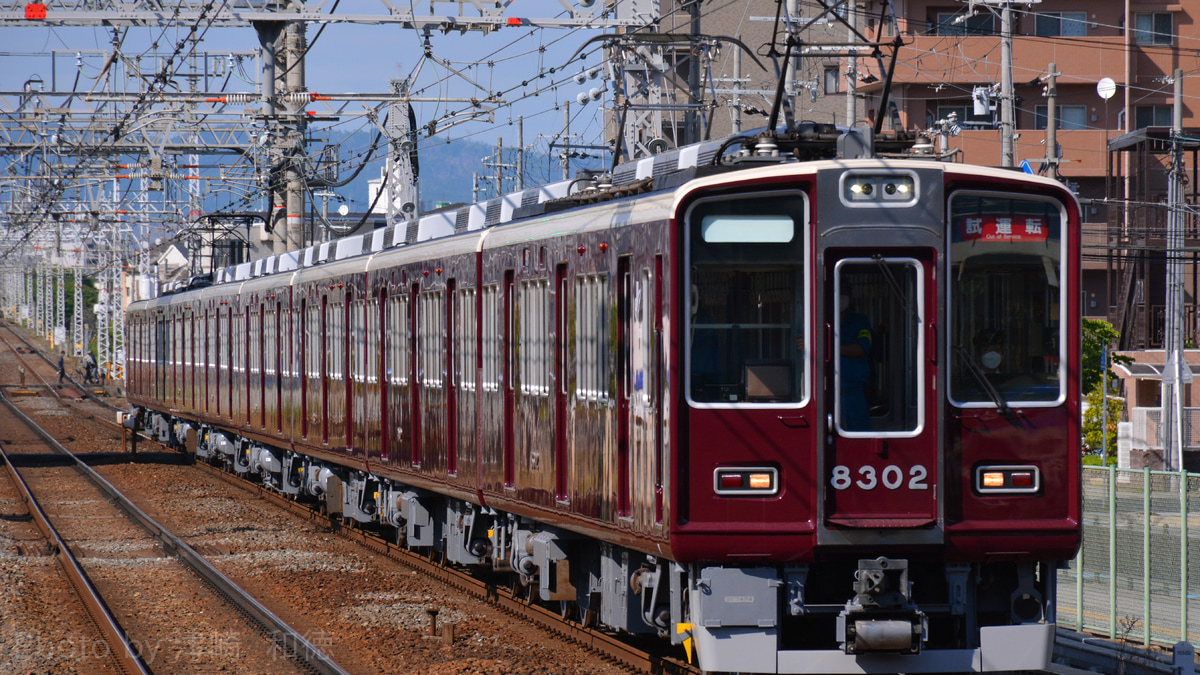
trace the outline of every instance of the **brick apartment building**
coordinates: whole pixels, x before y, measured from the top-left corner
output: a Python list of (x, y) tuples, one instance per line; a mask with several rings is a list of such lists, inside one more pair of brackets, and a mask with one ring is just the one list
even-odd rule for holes
[[(1084, 316), (1110, 321), (1123, 333), (1118, 347), (1135, 356), (1139, 366), (1121, 370), (1130, 409), (1159, 407), (1159, 371), (1162, 366), (1167, 169), (1171, 146), (1174, 70), (1183, 70), (1183, 141), (1187, 203), (1200, 204), (1197, 158), (1200, 153), (1200, 0), (1102, 2), (1079, 0), (1042, 0), (1036, 3), (1012, 2), (1013, 164), (1045, 171), (1047, 158), (1057, 156), (1059, 178), (1076, 189), (1084, 211)], [(863, 50), (853, 63), (836, 44), (849, 41), (850, 29), (832, 15), (836, 12), (868, 38), (882, 43), (902, 39), (882, 129), (916, 134), (955, 114), (960, 132), (947, 140), (957, 162), (1001, 166), (1000, 97), (1003, 29), (1000, 0), (876, 0), (840, 5), (834, 0), (786, 0), (803, 31), (804, 48), (792, 81), (795, 118), (863, 127), (875, 124), (891, 51), (875, 55)], [(765, 118), (746, 108), (769, 108), (769, 100), (761, 95), (737, 95), (725, 92), (737, 78), (742, 89), (769, 90), (777, 81), (769, 47), (776, 32), (776, 2), (766, 0), (726, 3), (709, 1), (700, 5), (698, 20), (673, 2), (664, 2), (661, 32), (736, 36), (758, 55), (762, 70), (743, 53), (737, 70), (730, 44), (709, 52), (711, 77), (701, 100), (712, 112), (708, 132), (711, 138), (764, 125)], [(1200, 332), (1197, 293), (1200, 288), (1200, 233), (1195, 216), (1185, 218), (1185, 344), (1200, 376)], [(1057, 149), (1047, 154), (1048, 101), (1045, 92), (1052, 63), (1056, 72)], [(687, 91), (686, 67), (673, 71), (675, 92)], [(1184, 393), (1184, 406), (1200, 405), (1200, 388)], [(695, 44), (676, 49), (674, 63), (683, 63)], [(1114, 85), (1105, 99), (1096, 86), (1107, 77)], [(1200, 451), (1200, 410), (1196, 408), (1197, 441), (1189, 443)]]

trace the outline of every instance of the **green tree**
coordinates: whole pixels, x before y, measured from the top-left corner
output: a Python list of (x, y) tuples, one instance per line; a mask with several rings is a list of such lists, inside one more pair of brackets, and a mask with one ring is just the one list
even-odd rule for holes
[[(1089, 394), (1100, 388), (1103, 378), (1103, 352), (1105, 345), (1111, 345), (1119, 336), (1119, 332), (1106, 321), (1083, 318), (1082, 323), (1082, 363), (1081, 372), (1083, 393)], [(1117, 379), (1110, 367), (1115, 363), (1127, 364), (1133, 362), (1129, 356), (1113, 354), (1109, 352), (1108, 373), (1110, 392), (1115, 390)]]
[(1098, 386), (1086, 396), (1088, 405), (1083, 418), (1083, 439), (1085, 444), (1091, 451), (1099, 453), (1102, 449), (1103, 464), (1115, 464), (1117, 445), (1117, 425), (1126, 409), (1124, 399), (1112, 396), (1107, 396), (1108, 417), (1107, 448), (1104, 448), (1104, 437), (1103, 412), (1105, 400), (1100, 387)]

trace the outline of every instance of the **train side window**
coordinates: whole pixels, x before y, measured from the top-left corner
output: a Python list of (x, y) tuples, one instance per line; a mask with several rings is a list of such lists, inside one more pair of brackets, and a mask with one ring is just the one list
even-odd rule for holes
[(468, 391), (474, 391), (477, 377), (476, 366), (478, 336), (476, 316), (476, 290), (472, 288), (465, 288), (459, 291), (459, 301), (456, 308), (458, 316), (458, 336), (459, 343), (457, 350), (459, 376), (462, 387)]
[(432, 291), (420, 295), (420, 319), (418, 325), (420, 368), (420, 382), (423, 386), (441, 387), (443, 383), (444, 361), (444, 339), (442, 291)]
[(364, 321), (366, 317), (366, 305), (364, 300), (358, 299), (351, 302), (350, 321), (350, 335), (351, 365), (352, 369), (351, 376), (354, 382), (361, 384), (366, 381), (366, 351), (363, 347), (366, 336)]
[(390, 327), (389, 338), (387, 346), (389, 354), (388, 375), (389, 382), (394, 385), (406, 385), (408, 381), (409, 366), (408, 319), (407, 296), (402, 294), (389, 296), (389, 303), (390, 307), (388, 319)]
[(993, 407), (1018, 403), (1029, 406), (1054, 406), (1065, 398), (1065, 350), (1066, 302), (1063, 265), (1068, 216), (1059, 201), (1007, 194), (961, 192), (951, 196), (949, 215), (949, 293), (950, 399), (961, 407)]
[(608, 399), (609, 314), (608, 299), (608, 274), (603, 274), (579, 275), (576, 279), (576, 299), (575, 330), (577, 345), (575, 352), (576, 384), (576, 397), (581, 400), (601, 401)]
[(686, 337), (686, 391), (691, 403), (703, 405), (734, 404), (796, 405), (808, 399), (809, 344), (808, 335), (808, 210), (806, 197), (797, 191), (702, 199), (687, 211), (686, 265), (688, 271)]
[(551, 361), (550, 327), (549, 322), (551, 315), (549, 304), (550, 300), (549, 279), (524, 280), (521, 285), (520, 302), (518, 319), (520, 338), (517, 348), (519, 356), (521, 390), (523, 394), (545, 396), (549, 395), (549, 369)]
[(480, 334), (482, 341), (482, 386), (485, 391), (495, 391), (499, 389), (499, 379), (501, 355), (501, 308), (499, 302), (499, 289), (497, 285), (493, 284), (483, 287), (482, 292), (482, 324)]
[(372, 293), (366, 305), (365, 321), (366, 325), (364, 336), (366, 345), (363, 355), (364, 375), (365, 382), (372, 385), (379, 383), (378, 370), (378, 360), (377, 356), (380, 344), (379, 317), (379, 295)]

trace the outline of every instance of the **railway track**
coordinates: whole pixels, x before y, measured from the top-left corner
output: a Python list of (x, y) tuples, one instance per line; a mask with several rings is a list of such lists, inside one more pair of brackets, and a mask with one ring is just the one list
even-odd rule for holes
[[(583, 661), (591, 672), (633, 671), (670, 673), (681, 672), (698, 672), (679, 661), (643, 650), (636, 646), (616, 640), (614, 636), (582, 627), (576, 622), (564, 621), (557, 613), (532, 604), (525, 599), (520, 591), (468, 577), (457, 571), (399, 549), (377, 537), (368, 537), (365, 532), (339, 527), (327, 518), (305, 509), (292, 511), (311, 523), (307, 528), (319, 533), (341, 532), (345, 537), (333, 537), (349, 549), (363, 552), (362, 546), (371, 552), (363, 558), (383, 557), (389, 560), (369, 563), (374, 568), (391, 566), (405, 570), (401, 577), (428, 579), (434, 584), (441, 584), (454, 594), (475, 598), (509, 617), (521, 617), (530, 625), (548, 629), (567, 638), (551, 649), (543, 637), (537, 639), (521, 650), (527, 653), (522, 662), (509, 662), (501, 672), (545, 672), (539, 667), (531, 671), (522, 670), (526, 662), (537, 662), (536, 654), (548, 648), (554, 651), (574, 651), (570, 661), (543, 661), (539, 663), (557, 663), (567, 670), (577, 669), (567, 664)], [(392, 613), (407, 604), (407, 600), (420, 598), (416, 612), (422, 622), (417, 639), (418, 650), (428, 652), (434, 659), (466, 657), (468, 664), (461, 669), (443, 670), (438, 672), (491, 672), (485, 668), (480, 670), (474, 658), (465, 654), (478, 651), (479, 640), (494, 641), (499, 637), (479, 632), (477, 619), (464, 620), (455, 600), (441, 600), (438, 595), (430, 595), (404, 587), (403, 581), (398, 585), (394, 584), (386, 591), (364, 589), (363, 596), (383, 596), (384, 603), (357, 609), (352, 606), (356, 599), (342, 595), (337, 599), (344, 604), (339, 614), (361, 614), (364, 608), (373, 613), (381, 610)], [(263, 590), (239, 568), (238, 561), (258, 555), (252, 551), (254, 544), (232, 543), (228, 535), (245, 529), (235, 519), (214, 528), (214, 523), (203, 524), (193, 519), (184, 522), (176, 518), (174, 526), (214, 534), (213, 540), (189, 534), (189, 541), (194, 547), (214, 556), (226, 572), (232, 575), (266, 601), (272, 595), (259, 595)], [(144, 476), (155, 471), (177, 477), (186, 472), (202, 475), (186, 467), (164, 467), (117, 465), (104, 470), (109, 479), (120, 485), (134, 488), (132, 495), (142, 504), (150, 504), (157, 518), (171, 520), (171, 507), (153, 498), (144, 499), (152, 490), (128, 484), (129, 476)], [(43, 396), (44, 404), (34, 404), (34, 397), (23, 399), (19, 404), (33, 415), (51, 406), (77, 407), (77, 403), (70, 398), (60, 399)], [(529, 630), (501, 621), (507, 635), (498, 639), (502, 646), (506, 640), (515, 644), (530, 639)], [(207, 471), (238, 487), (227, 491), (234, 496), (244, 489), (257, 494), (257, 488), (253, 484), (219, 472)], [(290, 612), (280, 605), (280, 610), (291, 616), (312, 617), (313, 609), (293, 606)], [(311, 554), (306, 550), (291, 550), (289, 544), (279, 543), (274, 544), (285, 548), (279, 552), (304, 558)], [(19, 446), (24, 454), (34, 452), (34, 444), (41, 441), (26, 438)], [(344, 635), (344, 631), (315, 624), (311, 628), (331, 634)], [(208, 511), (205, 501), (192, 501), (192, 510)], [(261, 539), (277, 536), (268, 529), (252, 536)], [(275, 505), (264, 505), (260, 509), (276, 511)], [(256, 500), (246, 500), (244, 496), (235, 498), (242, 504)], [(439, 608), (442, 613), (430, 615), (427, 610)], [(390, 604), (393, 597), (403, 598), (404, 602)], [(49, 420), (60, 421), (65, 417), (50, 415)], [(74, 434), (80, 433), (75, 425), (67, 429)], [(400, 648), (412, 652), (413, 642), (406, 649), (401, 641)], [(107, 419), (96, 417), (99, 421), (116, 426)], [(288, 505), (286, 501), (273, 500), (274, 504)], [(240, 508), (242, 512), (252, 513), (254, 509)], [(345, 646), (337, 652), (346, 657)], [(273, 572), (272, 576), (279, 580), (279, 572)], [(150, 459), (147, 455), (138, 454), (141, 459)], [(280, 517), (292, 519), (280, 511)], [(486, 665), (491, 659), (482, 659)], [(13, 436), (11, 432), (0, 436)]]
[[(114, 412), (124, 410), (96, 395), (94, 391), (75, 379), (69, 372), (64, 373), (65, 383), (57, 387), (49, 381), (57, 377), (57, 365), (25, 336), (5, 322), (0, 327), (0, 342), (16, 359), (28, 377), (37, 381), (22, 384), (35, 386), (39, 390), (48, 391), (56, 400), (78, 401), (82, 398), (106, 411)], [(16, 345), (14, 341), (23, 345), (23, 350)], [(35, 357), (32, 361), (25, 356)], [(65, 397), (63, 391), (69, 392)]]
[[(127, 433), (117, 421), (117, 412), (125, 410), (96, 395), (90, 390), (69, 377), (62, 386), (53, 381), (57, 376), (56, 366), (23, 335), (9, 325), (0, 323), (0, 389), (8, 392), (13, 400), (28, 416), (43, 417), (43, 426), (49, 427), (50, 432), (70, 449), (94, 453), (98, 448), (114, 452), (124, 452)], [(107, 430), (102, 433), (78, 434), (79, 422), (95, 422)], [(55, 428), (54, 417), (63, 417), (68, 429), (62, 430)], [(24, 382), (17, 382), (17, 371), (24, 372)], [(139, 433), (139, 440), (151, 440), (143, 433)]]
[(251, 673), (346, 672), (298, 632), (283, 622), (175, 535), (163, 528), (75, 455), (65, 449), (1, 394), (5, 428), (20, 423), (36, 433), (49, 451), (9, 455), (0, 447), (5, 466), (28, 508), (88, 610), (119, 670), (125, 672), (189, 672), (209, 668)]
[(327, 526), (340, 536), (367, 548), (378, 555), (395, 561), (429, 577), (493, 605), (510, 615), (551, 631), (602, 656), (632, 671), (665, 674), (699, 674), (698, 669), (674, 656), (664, 654), (661, 643), (642, 645), (612, 633), (588, 627), (530, 601), (526, 589), (514, 588), (482, 579), (458, 568), (446, 566), (435, 560), (403, 548), (380, 536), (366, 530), (343, 526), (340, 522), (303, 503), (290, 500), (262, 486), (198, 461), (194, 466), (206, 473), (291, 513)]

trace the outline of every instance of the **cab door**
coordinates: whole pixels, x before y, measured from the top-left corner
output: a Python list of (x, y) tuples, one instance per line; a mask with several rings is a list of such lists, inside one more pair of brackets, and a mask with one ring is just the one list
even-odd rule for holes
[(933, 249), (899, 249), (881, 253), (876, 249), (841, 249), (827, 252), (823, 321), (826, 335), (824, 409), (826, 487), (823, 524), (830, 530), (849, 530), (891, 528), (933, 528), (937, 522), (938, 437), (936, 431), (935, 345), (932, 320), (936, 304)]

